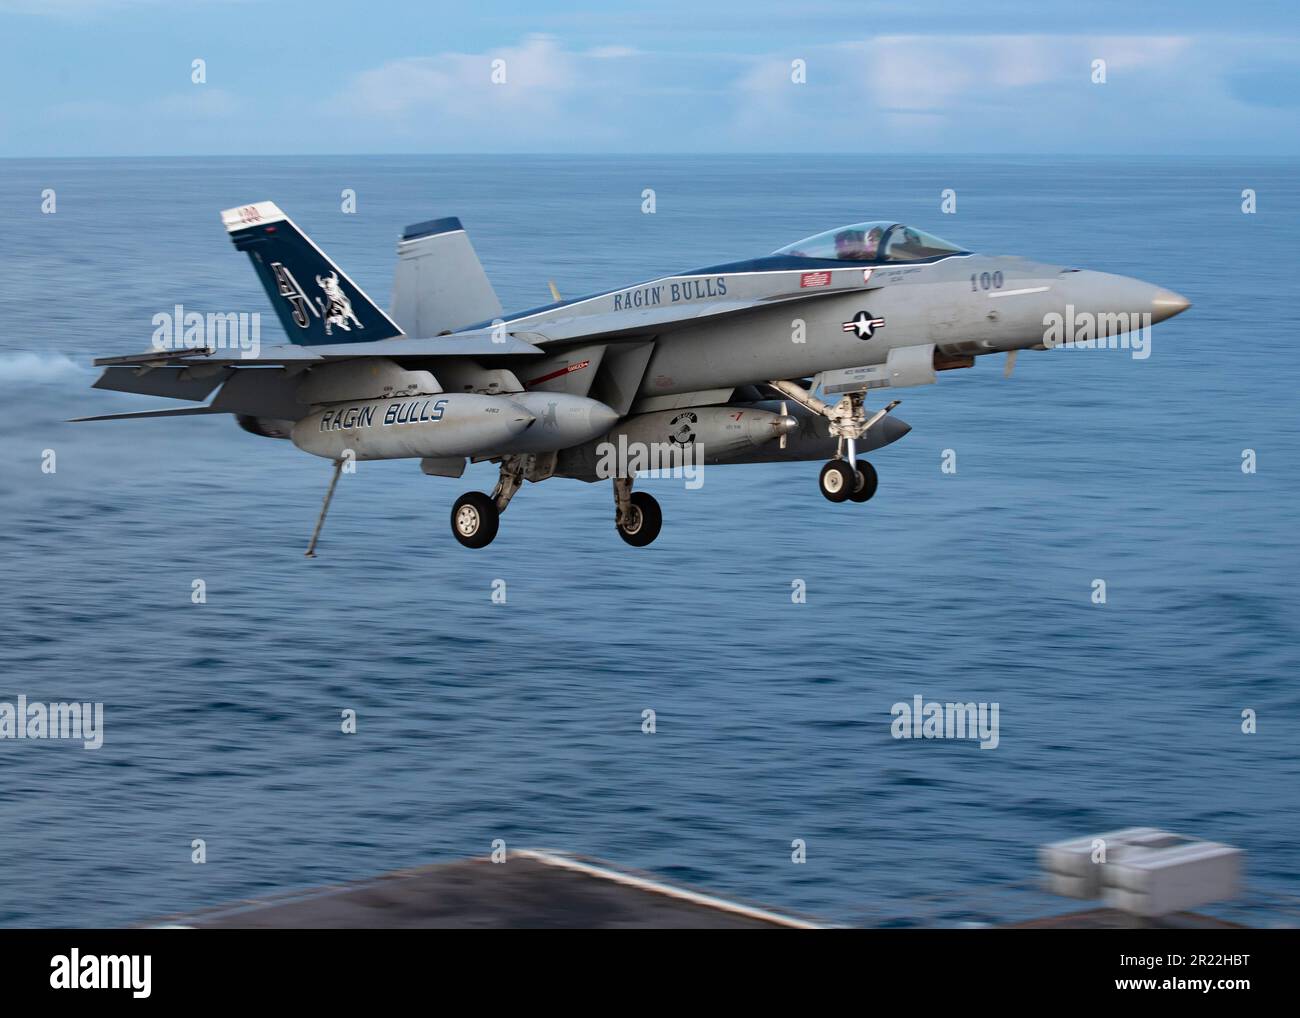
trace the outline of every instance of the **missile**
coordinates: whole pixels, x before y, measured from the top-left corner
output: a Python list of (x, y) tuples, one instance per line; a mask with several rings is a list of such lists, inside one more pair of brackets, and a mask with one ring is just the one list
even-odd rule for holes
[(555, 451), (588, 441), (606, 432), (619, 417), (613, 409), (595, 400), (561, 393), (529, 392), (491, 396), (469, 393), (450, 393), (341, 402), (319, 407), (294, 425), (291, 436), (297, 448), (328, 459), (340, 459), (350, 449), (357, 460), (466, 457), (489, 458), (499, 455)]

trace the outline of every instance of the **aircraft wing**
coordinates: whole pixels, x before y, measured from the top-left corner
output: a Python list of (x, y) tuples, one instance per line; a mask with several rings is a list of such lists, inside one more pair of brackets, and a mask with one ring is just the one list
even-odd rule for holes
[(309, 367), (324, 361), (376, 357), (411, 359), (457, 357), (474, 359), (510, 357), (541, 357), (547, 352), (538, 344), (644, 338), (714, 318), (723, 318), (762, 308), (807, 301), (845, 293), (846, 289), (836, 287), (812, 292), (784, 293), (627, 310), (582, 310), (589, 300), (545, 312), (496, 327), (481, 328), (423, 339), (397, 337), (370, 342), (304, 345), (292, 344), (265, 344), (256, 350), (216, 350), (209, 348), (146, 351), (140, 354), (97, 358), (94, 366), (139, 368), (172, 365), (260, 366)]
[(420, 358), (460, 357), (473, 359), (541, 355), (544, 351), (514, 333), (484, 329), (453, 335), (424, 339), (395, 338), (361, 343), (319, 344), (311, 346), (291, 344), (266, 344), (255, 350), (216, 350), (209, 348), (146, 351), (140, 354), (99, 358), (92, 363), (101, 367), (145, 367), (171, 364), (237, 366), (271, 365), (284, 366), (309, 366), (328, 360), (380, 357), (405, 359)]
[(624, 413), (633, 397), (656, 336), (708, 320), (721, 319), (763, 308), (792, 304), (847, 292), (847, 288), (831, 287), (813, 292), (772, 292), (637, 309), (609, 310), (610, 294), (582, 300), (494, 326), (423, 339), (396, 337), (362, 343), (266, 344), (257, 349), (156, 349), (133, 355), (97, 358), (94, 365), (106, 368), (94, 387), (199, 402), (221, 386), (221, 395), (208, 412), (234, 412), (293, 420), (302, 408), (286, 401), (290, 380), (303, 371), (333, 361), (387, 358), (410, 367), (425, 361), (434, 374), (492, 373), (498, 367), (517, 370), (521, 362), (533, 362), (539, 377), (518, 376), (529, 388), (557, 388), (586, 396), (598, 371), (574, 372), (574, 356), (583, 369), (601, 361), (605, 345), (639, 351), (635, 357), (607, 358), (606, 375), (623, 371), (617, 387), (625, 398), (615, 401)]
[(513, 358), (506, 365), (517, 366), (520, 360), (544, 358), (546, 352), (527, 340), (498, 329), (486, 329), (427, 339), (394, 338), (368, 342), (312, 345), (276, 344), (248, 350), (208, 348), (146, 351), (140, 354), (99, 358), (93, 363), (104, 369), (93, 388), (200, 402), (220, 388), (212, 405), (205, 407), (104, 415), (80, 420), (103, 420), (213, 413), (231, 413), (296, 421), (305, 410), (296, 400), (296, 393), (304, 370), (334, 362), (380, 358), (420, 365), (440, 377), (458, 379), (458, 388), (466, 378), (513, 379), (508, 366), (503, 367), (500, 358)]

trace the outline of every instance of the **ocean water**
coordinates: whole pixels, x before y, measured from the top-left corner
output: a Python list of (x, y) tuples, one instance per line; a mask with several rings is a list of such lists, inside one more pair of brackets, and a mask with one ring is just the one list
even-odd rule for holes
[[(1000, 888), (1033, 876), (1038, 843), (1145, 823), (1227, 842), (1247, 850), (1247, 918), (1273, 923), (1267, 901), (1300, 892), (1300, 799), (1296, 505), (1300, 459), (1294, 326), (1300, 181), (1295, 164), (1261, 161), (845, 158), (440, 158), (0, 161), (0, 701), (103, 701), (105, 745), (0, 740), (0, 924), (116, 925), (193, 907), (489, 851), (492, 841), (586, 853), (731, 895), (840, 922), (951, 921), (1041, 907)], [(151, 407), (164, 401), (91, 390), (90, 357), (146, 350), (159, 310), (269, 310), (247, 262), (228, 245), (217, 211), (268, 197), (278, 202), (368, 291), (386, 299), (399, 228), (422, 219), (459, 214), (507, 308), (545, 303), (548, 278), (567, 296), (766, 251), (842, 222), (895, 217), (969, 247), (1138, 276), (1184, 293), (1195, 306), (1154, 330), (1153, 353), (1059, 351), (1023, 354), (1010, 381), (995, 358), (901, 395), (911, 435), (874, 456), (882, 484), (870, 504), (831, 506), (816, 491), (817, 464), (710, 468), (700, 491), (648, 480), (665, 509), (664, 533), (650, 549), (630, 549), (615, 534), (608, 487), (556, 479), (518, 494), (492, 547), (471, 553), (448, 534), (448, 508), (462, 490), (491, 487), (494, 468), (474, 467), (460, 480), (425, 478), (414, 462), (367, 463), (342, 480), (316, 561), (302, 556), (329, 475), (328, 463), (238, 430), (231, 418), (63, 424), (71, 416)], [(1000, 745), (891, 739), (890, 706), (914, 697), (1000, 703)], [(957, 190), (957, 214), (939, 212), (941, 189)], [(1256, 189), (1259, 213), (1241, 214), (1242, 189)], [(340, 733), (341, 710), (357, 711), (357, 734)], [(340, 213), (342, 189), (356, 191), (357, 214)], [(56, 190), (57, 213), (40, 213), (44, 188)], [(807, 604), (791, 603), (793, 580), (807, 582)], [(1242, 450), (1256, 450), (1258, 472), (1242, 473)], [(206, 841), (207, 863), (190, 862), (194, 838)], [(190, 603), (193, 580), (206, 582), (207, 603)], [(657, 712), (656, 734), (641, 733), (644, 709)], [(641, 213), (643, 189), (655, 190), (656, 214)], [(493, 581), (506, 581), (507, 604), (492, 604)], [(807, 863), (791, 863), (793, 840), (806, 842)], [(1257, 712), (1258, 732), (1240, 731), (1245, 709)], [(1091, 603), (1096, 578), (1107, 582), (1107, 603)]]

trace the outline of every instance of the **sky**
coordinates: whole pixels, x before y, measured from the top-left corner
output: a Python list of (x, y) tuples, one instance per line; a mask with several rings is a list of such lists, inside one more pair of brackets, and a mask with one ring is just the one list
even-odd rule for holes
[(1294, 0), (1223, 2), (1148, 0), (883, 0), (658, 0), (648, 3), (549, 0), (445, 3), (414, 0), (0, 0), (0, 157), (224, 154), (756, 152), (1295, 155), (1300, 149), (1300, 7)]

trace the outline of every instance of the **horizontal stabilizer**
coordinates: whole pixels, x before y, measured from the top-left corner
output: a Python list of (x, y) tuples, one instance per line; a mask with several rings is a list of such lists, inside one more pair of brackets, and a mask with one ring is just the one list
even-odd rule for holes
[(149, 366), (143, 371), (131, 366), (113, 366), (106, 369), (92, 386), (97, 389), (116, 391), (197, 402), (204, 400), (233, 373), (232, 367), (219, 365), (203, 366), (195, 378), (188, 368), (177, 366)]
[(141, 354), (119, 355), (95, 358), (93, 362), (94, 366), (108, 366), (125, 364), (160, 363), (182, 362), (187, 358), (208, 356), (216, 352), (216, 347), (195, 347), (176, 350), (158, 349)]
[(206, 406), (196, 407), (171, 408), (110, 414), (71, 419), (67, 423), (74, 423), (126, 419), (139, 419), (217, 414), (230, 412)]

